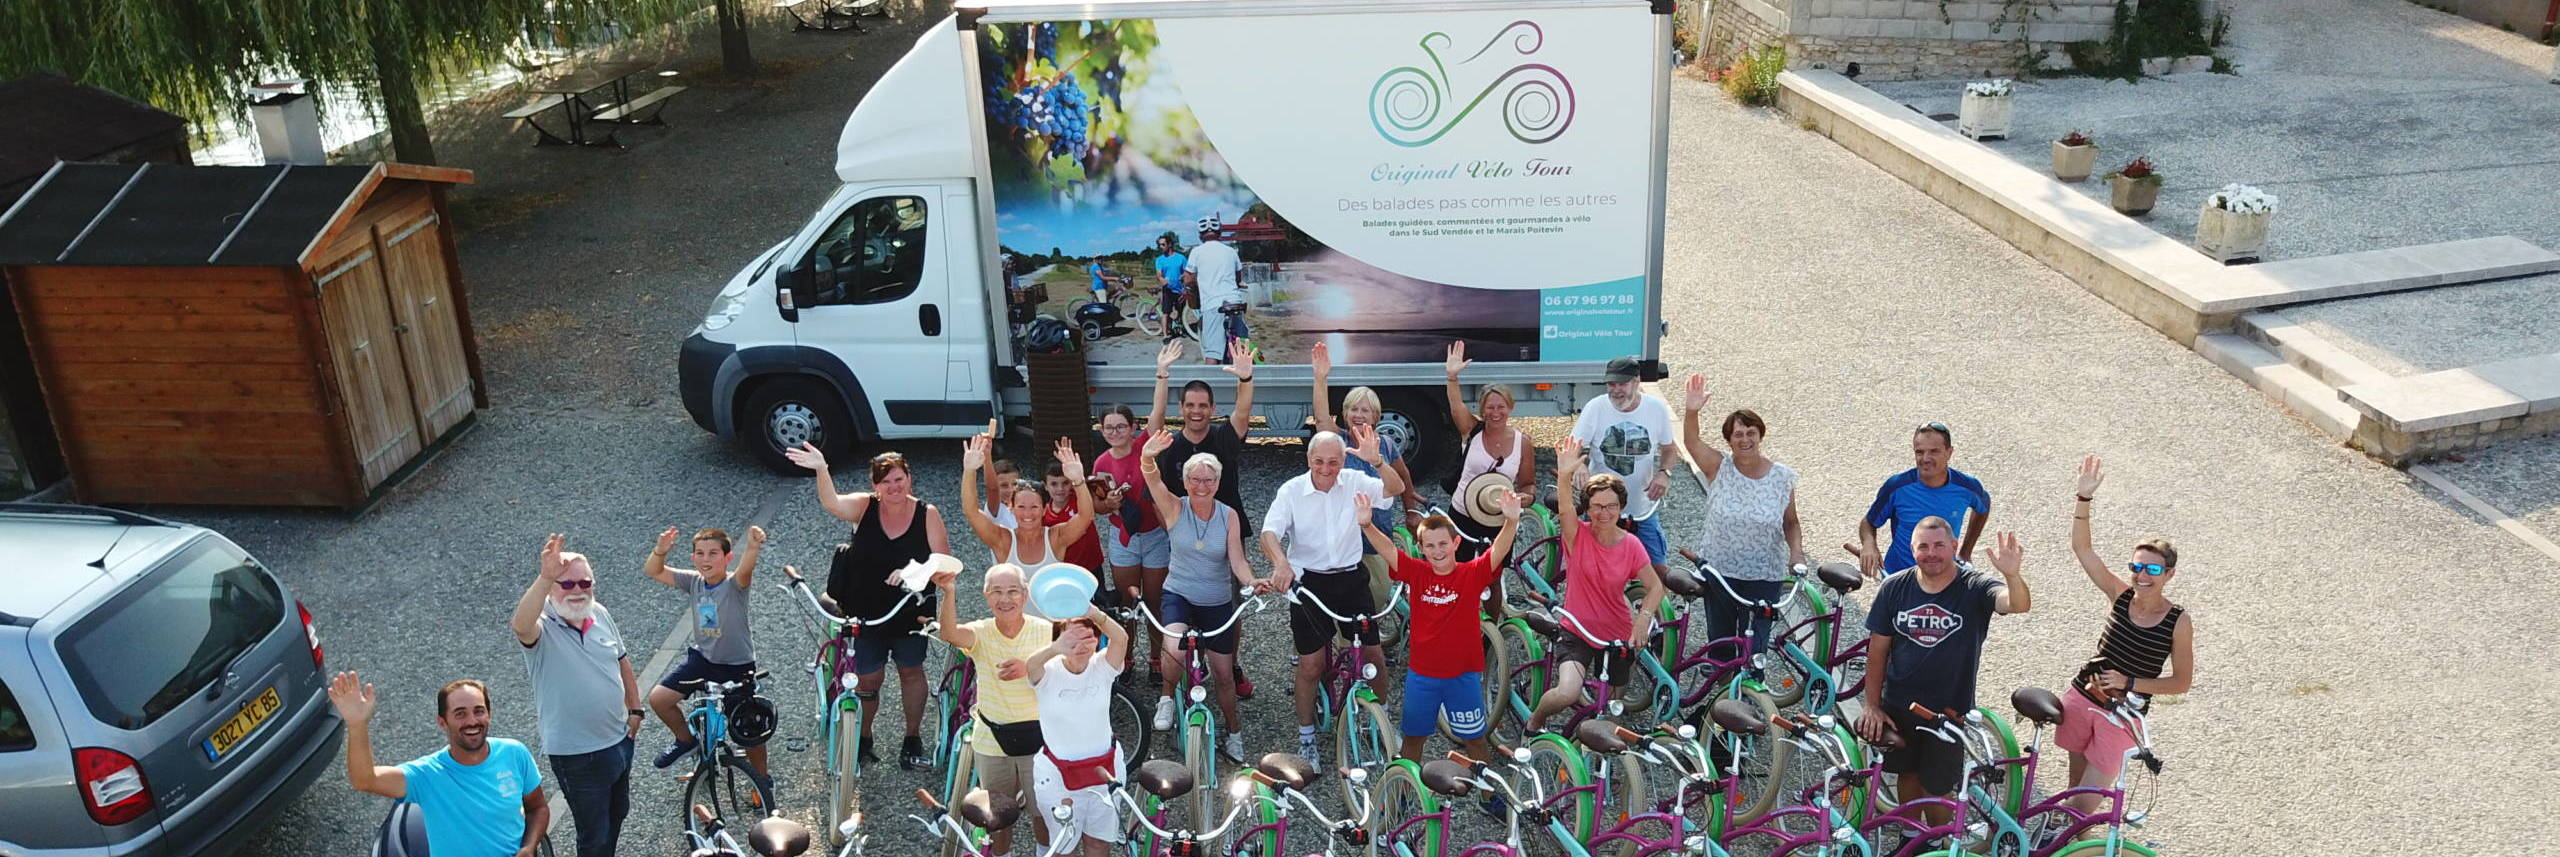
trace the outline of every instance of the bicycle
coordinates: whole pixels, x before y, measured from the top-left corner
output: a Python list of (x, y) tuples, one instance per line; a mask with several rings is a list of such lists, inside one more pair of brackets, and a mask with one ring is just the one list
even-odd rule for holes
[[(2125, 840), (2124, 827), (2138, 827), (2148, 816), (2148, 810), (2126, 810), (2126, 782), (2136, 761), (2144, 763), (2156, 790), (2157, 777), (2165, 765), (2151, 749), (2144, 712), (2128, 698), (2115, 701), (2103, 715), (2113, 724), (2127, 729), (2135, 738), (2113, 783), (2106, 787), (2071, 787), (2023, 808), (1996, 799), (1977, 782), (1968, 782), (1968, 796), (1989, 818), (1990, 828), (1985, 834), (1992, 854), (2034, 857), (2118, 857), (2125, 854), (2154, 857), (2155, 851), (2147, 844)], [(2030, 686), (2012, 693), (2012, 707), (2036, 726), (2018, 758), (1981, 760), (1988, 766), (2011, 768), (2023, 784), (2035, 782), (2042, 728), (2060, 723), (2062, 705), (2051, 691)], [(2104, 796), (2112, 806), (2107, 810), (2090, 814), (2070, 805), (2070, 799), (2082, 795)], [(1969, 753), (1992, 753), (1987, 736), (1978, 735), (1966, 745)], [(2101, 824), (2108, 829), (2104, 838), (2082, 839), (2078, 835)], [(1933, 857), (1956, 857), (1951, 849)]]
[[(966, 857), (1006, 857), (1002, 855), (988, 855), (983, 849), (987, 844), (990, 831), (1010, 829), (1019, 818), (1023, 806), (1010, 797), (996, 796), (982, 789), (972, 789), (948, 808), (926, 789), (916, 789), (914, 795), (932, 814), (931, 820), (911, 813), (908, 817), (926, 829), (929, 836), (940, 839)], [(1072, 799), (1068, 799), (1050, 814), (1055, 823), (1053, 837), (1043, 857), (1063, 857), (1075, 851), (1082, 837), (1072, 834)], [(967, 829), (951, 818), (955, 814), (968, 823)]]
[(1325, 832), (1324, 857), (1334, 857), (1334, 844), (1347, 840), (1367, 857), (1378, 857), (1375, 840), (1368, 832), (1373, 806), (1368, 799), (1366, 769), (1348, 766), (1338, 771), (1343, 778), (1348, 816), (1338, 819), (1328, 817), (1307, 794), (1323, 773), (1308, 760), (1295, 754), (1273, 753), (1264, 755), (1245, 776), (1257, 786), (1250, 791), (1251, 806), (1256, 812), (1254, 825), (1243, 830), (1231, 845), (1228, 854), (1243, 857), (1284, 857), (1292, 803), (1312, 816)]
[[(798, 822), (775, 815), (763, 818), (748, 830), (748, 847), (760, 857), (796, 857), (808, 851), (812, 844), (809, 830)], [(744, 857), (737, 842), (721, 819), (708, 807), (694, 804), (690, 813), (704, 826), (699, 833), (688, 832), (690, 848), (687, 853), (696, 857)], [(848, 828), (844, 833), (849, 842), (837, 857), (852, 857), (859, 854), (862, 839), (854, 829)], [(851, 823), (858, 827), (858, 818)]]
[[(1172, 748), (1196, 782), (1216, 782), (1218, 720), (1209, 699), (1212, 681), (1200, 647), (1205, 639), (1221, 636), (1236, 628), (1248, 611), (1259, 613), (1267, 608), (1265, 602), (1247, 587), (1239, 589), (1238, 596), (1244, 600), (1218, 628), (1206, 631), (1188, 627), (1178, 634), (1167, 629), (1148, 605), (1140, 604), (1123, 611), (1159, 634), (1177, 639), (1177, 650), (1183, 654), (1186, 664), (1179, 692), (1185, 701), (1179, 718), (1177, 738)], [(1188, 815), (1194, 824), (1205, 823), (1210, 811), (1207, 792), (1193, 792)]]
[[(1398, 736), (1370, 682), (1378, 675), (1379, 665), (1369, 663), (1356, 635), (1352, 645), (1340, 646), (1328, 639), (1325, 671), (1318, 700), (1319, 728), (1334, 737), (1336, 759), (1349, 769), (1376, 770), (1393, 758)], [(1394, 613), (1406, 593), (1404, 585), (1393, 586), (1387, 606), (1359, 617), (1346, 617), (1336, 612), (1300, 583), (1293, 583), (1286, 596), (1292, 604), (1307, 604), (1334, 622), (1353, 626), (1362, 637), (1374, 632), (1379, 616)], [(1355, 789), (1345, 788), (1346, 808), (1361, 814), (1360, 798)]]
[[(1588, 832), (1590, 806), (1598, 786), (1587, 781), (1557, 780), (1537, 768), (1537, 750), (1525, 747), (1513, 750), (1513, 764), (1520, 769), (1508, 775), (1495, 771), (1491, 764), (1456, 751), (1422, 766), (1416, 778), (1436, 795), (1464, 799), (1483, 793), (1501, 801), (1506, 832), (1503, 841), (1480, 843), (1461, 852), (1461, 857), (1480, 854), (1489, 857), (1515, 857), (1527, 853), (1564, 855), (1568, 857), (1594, 857), (1586, 840), (1598, 845), (1602, 841)], [(1687, 844), (1679, 839), (1653, 840), (1631, 832), (1635, 824), (1656, 822), (1652, 817), (1638, 817), (1613, 824), (1608, 842), (1622, 843), (1626, 853), (1649, 857), (1683, 848)], [(1549, 835), (1533, 847), (1524, 844), (1521, 831), (1524, 821)], [(1581, 753), (1556, 734), (1541, 733), (1539, 741), (1553, 741), (1578, 762)], [(1587, 730), (1597, 737), (1616, 727), (1603, 721), (1589, 721), (1577, 734)], [(1565, 822), (1567, 813), (1582, 819), (1580, 829)], [(1550, 795), (1545, 784), (1552, 780), (1563, 787)], [(1613, 731), (1605, 733), (1608, 741), (1619, 741)]]
[[(1201, 829), (1167, 827), (1161, 808), (1199, 794), (1196, 803), (1205, 807), (1207, 792), (1199, 792), (1192, 768), (1169, 760), (1149, 760), (1139, 766), (1131, 779), (1148, 796), (1143, 805), (1129, 794), (1127, 782), (1115, 780), (1110, 784), (1110, 794), (1130, 815), (1129, 854), (1133, 857), (1196, 857), (1202, 853), (1201, 844), (1223, 838), (1250, 805), (1254, 780), (1239, 776), (1230, 787), (1229, 811), (1216, 825)], [(1276, 850), (1279, 839), (1271, 838), (1267, 844)]]
[[(1711, 713), (1718, 727), (1730, 734), (1768, 735), (1777, 730), (1775, 738), (1822, 757), (1828, 765), (1817, 780), (1801, 792), (1798, 803), (1768, 811), (1748, 819), (1736, 819), (1729, 802), (1719, 801), (1707, 820), (1710, 836), (1722, 848), (1756, 837), (1772, 840), (1765, 853), (1772, 857), (1783, 857), (1806, 851), (1826, 857), (1869, 857), (1873, 847), (1860, 836), (1854, 809), (1867, 799), (1866, 778), (1881, 771), (1864, 767), (1864, 748), (1830, 715), (1793, 718), (1783, 715), (1765, 715), (1736, 701), (1720, 700)], [(1803, 832), (1789, 831), (1785, 822), (1797, 819), (1808, 821), (1811, 829)], [(1739, 781), (1730, 775), (1720, 783), (1720, 791), (1732, 791)], [(1898, 735), (1888, 734), (1888, 747), (1899, 749)], [(1760, 849), (1742, 849), (1761, 854)]]
[[(1977, 778), (1986, 778), (1992, 786), (2006, 781), (2011, 792), (2022, 797), (2026, 782), (2004, 776), (1996, 766), (1983, 764), (1983, 760), (2007, 758), (1987, 746), (1996, 739), (2012, 750), (2016, 745), (2004, 722), (1980, 707), (1964, 713), (1932, 711), (1914, 702), (1908, 709), (1922, 721), (1917, 728), (1925, 737), (1957, 744), (1966, 748), (1957, 782), (1961, 797), (1929, 796), (1896, 804), (1880, 814), (1873, 814), (1859, 825), (1860, 834), (1872, 839), (1897, 828), (1902, 831), (1902, 842), (1898, 847), (1876, 849), (1880, 857), (1916, 857), (1937, 843), (1947, 850), (1965, 849), (1967, 840), (1989, 834), (1989, 822), (1974, 821)], [(1868, 810), (1885, 809), (1893, 790), (1886, 788), (1881, 763), (1868, 773)], [(1948, 810), (1950, 822), (1930, 825), (1921, 814), (1928, 807)], [(1993, 802), (1986, 797), (1981, 803), (1989, 807)]]
[[(1809, 714), (1830, 713), (1838, 697), (1856, 694), (1863, 686), (1864, 633), (1845, 651), (1836, 646), (1844, 612), (1821, 593), (1827, 590), (1837, 599), (1857, 590), (1864, 581), (1855, 567), (1838, 562), (1809, 567), (1798, 564), (1787, 570), (1785, 594), (1773, 601), (1742, 598), (1720, 570), (1687, 548), (1678, 552), (1696, 568), (1699, 574), (1674, 573), (1665, 575), (1665, 587), (1685, 599), (1677, 616), (1665, 620), (1659, 656), (1676, 664), (1675, 675), (1702, 663), (1722, 672), (1746, 666), (1780, 709), (1800, 705)], [(1711, 639), (1684, 653), (1693, 611), (1687, 602), (1711, 596), (1704, 581), (1710, 581), (1743, 611), (1770, 622), (1769, 640), (1754, 640), (1747, 626), (1742, 636)], [(1711, 680), (1683, 701), (1683, 709), (1692, 709), (1703, 700), (1705, 689), (1719, 683)], [(1853, 662), (1860, 665), (1853, 686), (1843, 691), (1844, 671)], [(1731, 652), (1728, 658), (1713, 657), (1719, 649)], [(1806, 586), (1808, 578), (1818, 581), (1820, 586)]]
[(751, 703), (763, 704), (768, 737), (770, 733), (770, 703), (755, 695), (755, 682), (769, 674), (759, 669), (743, 682), (715, 682), (695, 678), (678, 684), (686, 686), (687, 723), (699, 743), (695, 768), (681, 777), (685, 784), (681, 805), (709, 810), (711, 818), (688, 812), (684, 821), (688, 839), (696, 835), (695, 823), (706, 820), (715, 823), (731, 818), (764, 817), (774, 805), (771, 780), (748, 762), (732, 740), (731, 721), (741, 706)]
[[(1642, 669), (1643, 679), (1652, 685), (1651, 699), (1662, 704), (1677, 698), (1677, 688), (1669, 675), (1647, 654), (1626, 641), (1594, 641), (1597, 635), (1562, 606), (1555, 606), (1551, 615), (1525, 612), (1506, 623), (1506, 628), (1524, 628), (1537, 636), (1520, 640), (1531, 659), (1513, 668), (1503, 681), (1504, 702), (1520, 729), (1507, 743), (1536, 745), (1542, 738), (1577, 733), (1586, 722), (1622, 716), (1628, 707), (1615, 697), (1609, 679), (1616, 663), (1632, 657)], [(1598, 808), (1637, 806), (1645, 802), (1646, 785), (1642, 773), (1606, 754), (1595, 760), (1582, 754), (1560, 737), (1548, 751), (1577, 758), (1573, 764), (1559, 766), (1569, 781), (1578, 767), (1582, 781), (1594, 783), (1595, 793), (1577, 813), (1572, 828), (1578, 836), (1588, 837), (1596, 825)], [(1560, 727), (1551, 722), (1546, 733), (1528, 733), (1528, 723), (1539, 700), (1548, 690), (1546, 677), (1561, 672), (1561, 648), (1547, 649), (1540, 640), (1563, 641), (1569, 633), (1600, 651), (1581, 684), (1585, 701), (1554, 715), (1563, 719)]]
[[(850, 813), (862, 769), (858, 744), (862, 738), (866, 702), (856, 693), (859, 678), (855, 670), (854, 644), (865, 628), (887, 623), (923, 599), (921, 593), (910, 592), (877, 618), (863, 619), (836, 616), (826, 610), (804, 578), (794, 567), (784, 566), (785, 580), (777, 585), (802, 595), (814, 628), (833, 628), (832, 633), (821, 631), (822, 638), (811, 660), (803, 665), (817, 686), (813, 718), (818, 741), (827, 748), (824, 767), (831, 791), (826, 818), (830, 831), (840, 826)], [(805, 749), (805, 743), (795, 742), (795, 749)]]

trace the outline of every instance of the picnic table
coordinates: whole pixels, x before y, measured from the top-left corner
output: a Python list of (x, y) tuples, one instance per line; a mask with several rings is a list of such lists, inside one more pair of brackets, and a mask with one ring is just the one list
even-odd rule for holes
[[(658, 116), (666, 101), (686, 87), (663, 83), (634, 97), (632, 90), (633, 77), (671, 78), (679, 73), (672, 70), (653, 70), (653, 62), (618, 61), (592, 64), (550, 81), (533, 83), (526, 89), (542, 97), (508, 114), (505, 118), (521, 120), (538, 131), (537, 145), (620, 145), (609, 127), (601, 139), (590, 139), (589, 125), (664, 124)], [(544, 126), (538, 117), (555, 109), (560, 110), (566, 136)]]

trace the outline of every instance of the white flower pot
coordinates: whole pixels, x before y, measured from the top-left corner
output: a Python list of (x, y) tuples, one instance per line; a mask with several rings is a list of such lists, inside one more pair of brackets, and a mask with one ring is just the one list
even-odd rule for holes
[(2234, 213), (2206, 203), (2201, 210), (2197, 228), (2196, 247), (2203, 253), (2219, 262), (2229, 263), (2238, 260), (2254, 261), (2259, 258), (2266, 241), (2271, 213)]
[(2085, 180), (2092, 174), (2099, 150), (2096, 145), (2069, 146), (2057, 141), (2052, 145), (2052, 163), (2056, 179), (2068, 182), (2077, 182)]
[(1959, 133), (1976, 140), (1994, 137), (2006, 138), (2010, 133), (2014, 96), (1987, 96), (1965, 93), (1960, 104), (1958, 127)]

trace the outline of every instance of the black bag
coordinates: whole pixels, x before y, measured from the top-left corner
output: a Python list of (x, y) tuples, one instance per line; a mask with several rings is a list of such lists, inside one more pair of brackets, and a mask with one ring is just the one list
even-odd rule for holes
[(1038, 720), (1003, 723), (994, 723), (981, 716), (979, 721), (997, 741), (1004, 755), (1011, 757), (1024, 757), (1043, 751), (1045, 744)]

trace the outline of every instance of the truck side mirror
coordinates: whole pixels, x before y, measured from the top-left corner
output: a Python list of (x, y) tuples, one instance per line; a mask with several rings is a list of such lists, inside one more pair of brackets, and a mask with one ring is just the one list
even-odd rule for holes
[(775, 271), (775, 291), (777, 308), (781, 317), (786, 321), (795, 323), (799, 320), (797, 304), (797, 293), (807, 287), (810, 279), (810, 270), (806, 259), (801, 259), (784, 265)]

